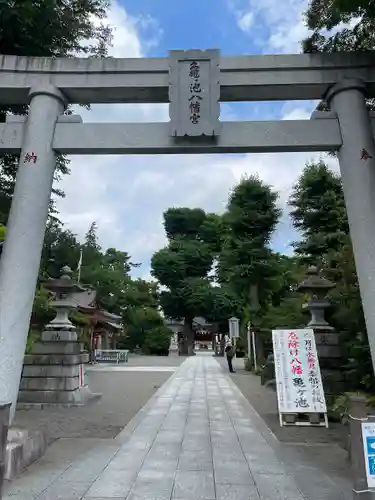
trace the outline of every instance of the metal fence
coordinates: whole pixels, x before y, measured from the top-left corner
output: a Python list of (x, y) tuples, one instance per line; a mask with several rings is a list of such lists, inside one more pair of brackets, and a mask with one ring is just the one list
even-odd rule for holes
[(98, 362), (113, 362), (117, 364), (121, 363), (125, 363), (128, 362), (128, 355), (129, 351), (127, 350), (97, 350), (99, 349), (95, 350), (95, 360)]

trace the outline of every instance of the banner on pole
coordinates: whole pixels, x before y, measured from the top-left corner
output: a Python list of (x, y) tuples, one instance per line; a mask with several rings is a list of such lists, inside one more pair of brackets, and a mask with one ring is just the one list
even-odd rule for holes
[(292, 413), (313, 413), (326, 414), (327, 410), (321, 376), (313, 329), (295, 329), (291, 330), (272, 330), (275, 370), (279, 414)]

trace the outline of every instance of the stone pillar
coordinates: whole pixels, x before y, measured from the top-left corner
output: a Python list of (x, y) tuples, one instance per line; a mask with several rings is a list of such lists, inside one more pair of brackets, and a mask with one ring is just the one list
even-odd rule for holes
[(338, 153), (341, 174), (356, 267), (367, 330), (373, 365), (375, 364), (375, 224), (375, 148), (369, 115), (365, 100), (365, 87), (361, 81), (351, 80), (344, 80), (331, 88), (326, 97), (327, 101), (338, 117), (343, 144)]
[(352, 396), (350, 399), (349, 411), (350, 439), (350, 443), (349, 450), (352, 476), (353, 486), (353, 500), (374, 500), (374, 494), (368, 491), (365, 460), (362, 433), (362, 422), (374, 422), (374, 417), (368, 417), (367, 403), (365, 398), (360, 396)]
[(178, 334), (176, 333), (172, 333), (170, 338), (169, 355), (179, 354), (178, 353)]
[(104, 335), (104, 345), (103, 349), (106, 350), (110, 350), (110, 341), (108, 332), (105, 332)]
[(30, 104), (23, 142), (13, 199), (7, 226), (7, 233), (0, 263), (0, 338), (1, 352), (0, 375), (0, 400), (13, 402), (9, 420), (13, 418), (20, 380), (28, 332), (38, 275), (56, 160), (52, 146), (56, 121), (64, 109), (64, 98), (60, 91), (52, 86), (38, 86), (30, 90)]
[(0, 403), (0, 500), (1, 500), (2, 496), (3, 484), (4, 484), (6, 464), (5, 465), (6, 457), (7, 439), (8, 433), (8, 429), (9, 415), (11, 403)]
[(98, 335), (97, 339), (97, 343), (96, 348), (98, 350), (102, 350), (102, 335)]

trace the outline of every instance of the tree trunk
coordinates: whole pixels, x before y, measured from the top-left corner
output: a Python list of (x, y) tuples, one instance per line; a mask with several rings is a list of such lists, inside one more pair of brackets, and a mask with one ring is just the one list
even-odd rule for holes
[(265, 363), (264, 344), (263, 338), (261, 336), (260, 332), (255, 333), (255, 340), (257, 356), (257, 362), (258, 366), (262, 365)]
[(221, 334), (220, 337), (220, 356), (223, 356), (224, 358), (225, 352), (225, 334)]
[(194, 336), (192, 328), (192, 319), (190, 318), (185, 318), (184, 323), (184, 346), (183, 344), (184, 355), (191, 356), (195, 355), (194, 354)]
[(89, 363), (92, 364), (93, 364), (95, 360), (94, 341), (94, 332), (92, 328), (90, 328), (89, 333)]

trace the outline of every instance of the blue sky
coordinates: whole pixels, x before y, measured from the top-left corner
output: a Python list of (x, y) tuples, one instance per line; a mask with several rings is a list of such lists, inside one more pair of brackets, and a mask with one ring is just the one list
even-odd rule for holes
[[(166, 244), (161, 218), (163, 211), (170, 206), (201, 207), (208, 211), (223, 212), (230, 189), (246, 174), (257, 174), (280, 192), (280, 205), (285, 211), (273, 242), (274, 249), (283, 252), (290, 252), (290, 242), (297, 237), (291, 226), (286, 207), (286, 201), (292, 187), (306, 162), (319, 156), (315, 154), (260, 154), (256, 155), (142, 156), (85, 156), (72, 158), (71, 166), (72, 174), (63, 181), (62, 186), (66, 192), (66, 198), (58, 203), (62, 219), (81, 239), (93, 220), (97, 222), (100, 241), (104, 248), (112, 246), (130, 253), (133, 261), (141, 262), (142, 266), (136, 270), (135, 275), (148, 278), (152, 253)], [(307, 34), (302, 15), (307, 5), (307, 0), (283, 0), (282, 4), (276, 0), (195, 0), (174, 2), (170, 0), (118, 0), (112, 2), (107, 21), (114, 29), (114, 39), (110, 54), (115, 57), (167, 57), (169, 49), (220, 48), (222, 55), (296, 53), (300, 51), (299, 41)], [(315, 103), (310, 102), (244, 103), (222, 104), (221, 120), (307, 119)], [(85, 122), (125, 122), (168, 121), (167, 105), (119, 105), (93, 106), (90, 112), (78, 109)]]

